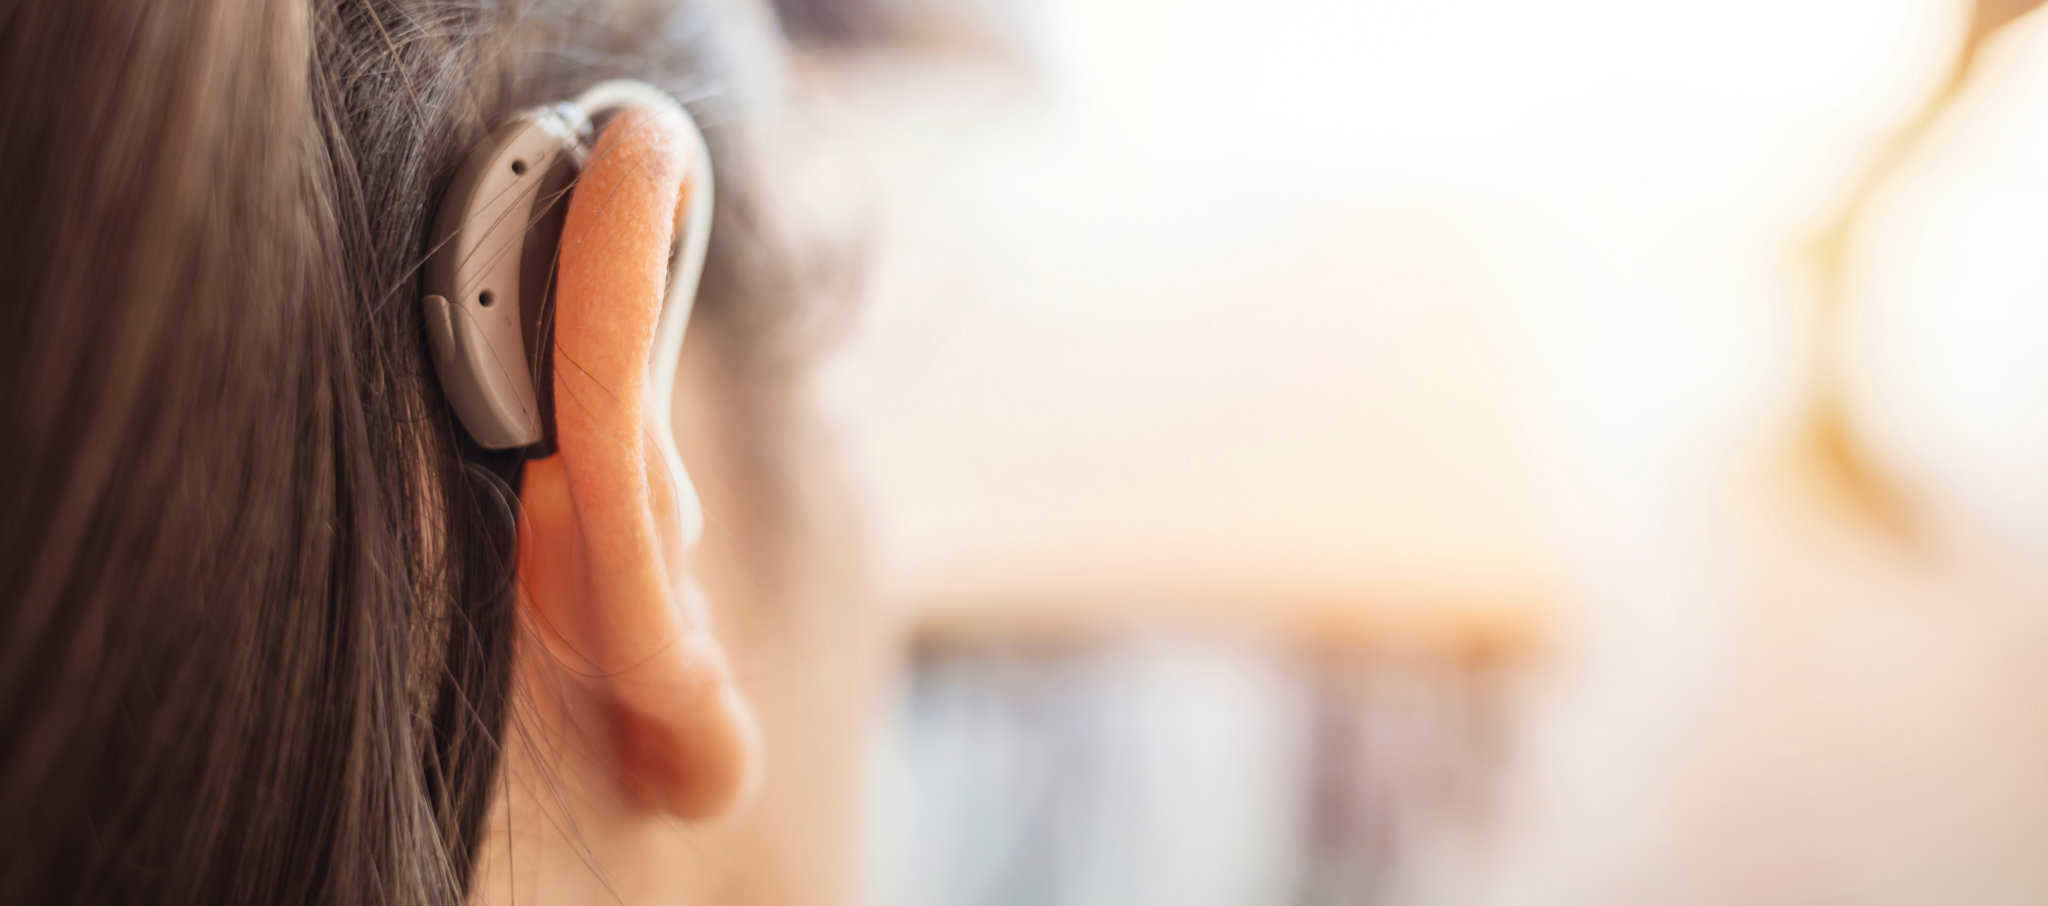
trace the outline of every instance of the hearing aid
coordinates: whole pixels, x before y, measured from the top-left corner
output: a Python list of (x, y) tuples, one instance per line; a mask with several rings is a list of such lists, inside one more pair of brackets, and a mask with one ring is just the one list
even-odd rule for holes
[(617, 80), (597, 84), (573, 100), (518, 112), (468, 155), (453, 178), (436, 214), (431, 251), (423, 273), (423, 316), (436, 372), (458, 419), (479, 446), (493, 450), (531, 449), (536, 454), (548, 453), (552, 440), (552, 303), (554, 270), (569, 193), (588, 160), (592, 138), (611, 118), (631, 108), (656, 107), (676, 113), (697, 145), (687, 201), (679, 210), (650, 374), (670, 381), (708, 246), (713, 201), (709, 154), (700, 132), (686, 111), (665, 92), (639, 81)]

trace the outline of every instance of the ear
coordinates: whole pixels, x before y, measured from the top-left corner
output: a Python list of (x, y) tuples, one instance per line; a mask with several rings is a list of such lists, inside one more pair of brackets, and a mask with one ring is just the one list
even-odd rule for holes
[(521, 560), (522, 607), (539, 643), (522, 647), (527, 677), (540, 670), (578, 699), (559, 719), (575, 721), (624, 800), (696, 820), (715, 817), (746, 797), (758, 774), (759, 736), (687, 570), (702, 518), (694, 490), (682, 470), (666, 418), (672, 375), (662, 373), (663, 345), (680, 342), (680, 330), (659, 330), (670, 251), (679, 213), (708, 171), (695, 133), (675, 111), (646, 108), (624, 112), (603, 130), (569, 202), (558, 265), (554, 360), (557, 455), (527, 463), (522, 483)]

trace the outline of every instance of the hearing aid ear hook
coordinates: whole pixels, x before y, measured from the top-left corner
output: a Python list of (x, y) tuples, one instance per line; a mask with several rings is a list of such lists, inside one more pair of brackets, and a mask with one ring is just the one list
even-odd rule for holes
[(690, 115), (667, 94), (645, 83), (620, 80), (600, 83), (569, 102), (518, 112), (465, 160), (444, 197), (436, 217), (433, 249), (424, 272), (423, 315), (441, 385), (464, 426), (479, 445), (492, 450), (529, 447), (550, 439), (552, 413), (549, 296), (568, 192), (587, 160), (594, 129), (625, 109), (657, 106), (678, 115), (698, 145), (687, 203), (677, 214), (676, 240), (650, 373), (659, 382), (673, 381), (677, 352), (708, 247), (712, 201), (708, 151)]

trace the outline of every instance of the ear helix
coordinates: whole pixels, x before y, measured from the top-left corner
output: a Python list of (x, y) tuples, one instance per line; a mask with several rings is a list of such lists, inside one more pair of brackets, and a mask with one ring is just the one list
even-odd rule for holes
[(703, 139), (686, 111), (664, 92), (641, 82), (617, 80), (597, 84), (571, 101), (519, 112), (475, 149), (459, 168), (437, 211), (430, 254), (423, 275), (422, 316), (444, 394), (471, 437), (485, 449), (544, 448), (551, 431), (548, 317), (564, 196), (585, 164), (594, 128), (625, 109), (655, 107), (675, 112), (696, 143), (698, 164), (686, 210), (678, 212), (677, 247), (660, 326), (662, 354), (649, 371), (659, 381), (673, 380), (674, 356), (707, 249), (712, 207), (711, 181)]

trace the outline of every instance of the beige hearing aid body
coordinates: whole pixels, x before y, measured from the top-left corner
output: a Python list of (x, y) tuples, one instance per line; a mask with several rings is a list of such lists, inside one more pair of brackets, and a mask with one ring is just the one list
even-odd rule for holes
[(586, 162), (594, 129), (616, 114), (637, 107), (662, 107), (678, 113), (696, 143), (695, 162), (704, 169), (693, 177), (686, 206), (678, 212), (676, 239), (650, 373), (657, 381), (672, 381), (681, 340), (708, 245), (713, 199), (708, 149), (689, 114), (663, 91), (639, 82), (621, 80), (599, 83), (572, 101), (519, 112), (465, 160), (443, 199), (436, 220), (432, 250), (423, 277), (423, 315), (440, 383), (462, 423), (480, 447), (503, 450), (533, 446), (548, 438), (550, 408), (547, 384), (550, 323), (548, 305), (567, 194)]

